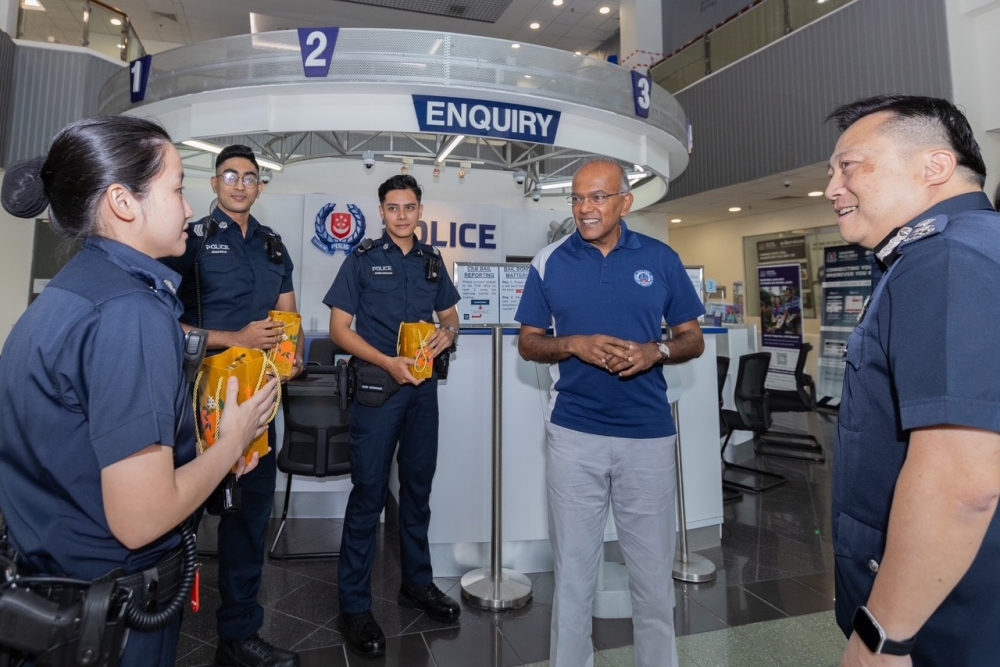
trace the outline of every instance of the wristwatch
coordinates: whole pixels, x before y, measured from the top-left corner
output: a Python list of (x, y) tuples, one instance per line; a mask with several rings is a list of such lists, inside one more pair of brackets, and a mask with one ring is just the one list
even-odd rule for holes
[(881, 654), (897, 656), (909, 655), (915, 646), (915, 637), (904, 641), (897, 641), (887, 638), (885, 632), (868, 609), (864, 606), (859, 606), (853, 616), (852, 625), (854, 631), (872, 654)]
[(440, 325), (441, 329), (451, 332), (457, 340), (459, 333), (459, 329), (449, 325)]
[(666, 362), (670, 357), (670, 350), (666, 342), (661, 341), (657, 342), (657, 346), (662, 356), (661, 363)]

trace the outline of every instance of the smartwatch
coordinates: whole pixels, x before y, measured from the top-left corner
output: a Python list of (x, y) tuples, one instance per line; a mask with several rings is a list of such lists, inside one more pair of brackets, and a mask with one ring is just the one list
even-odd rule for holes
[(852, 625), (854, 631), (872, 654), (880, 654), (898, 656), (910, 655), (915, 644), (915, 637), (905, 641), (897, 641), (888, 639), (885, 632), (868, 609), (864, 606), (859, 606), (853, 616)]
[(662, 356), (661, 363), (666, 362), (670, 357), (670, 350), (666, 342), (660, 341), (656, 343), (659, 350)]

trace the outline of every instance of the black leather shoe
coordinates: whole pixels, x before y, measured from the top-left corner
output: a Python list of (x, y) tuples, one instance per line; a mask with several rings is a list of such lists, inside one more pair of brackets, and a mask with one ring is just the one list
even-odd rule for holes
[(385, 653), (386, 643), (385, 636), (369, 610), (364, 612), (355, 614), (342, 612), (339, 617), (339, 625), (347, 646), (352, 652), (362, 657), (371, 658), (381, 656)]
[(397, 602), (403, 607), (420, 609), (433, 620), (444, 623), (455, 621), (461, 615), (461, 607), (455, 600), (445, 595), (433, 582), (430, 586), (420, 589), (411, 589), (405, 586), (401, 586)]
[(264, 640), (259, 634), (255, 634), (243, 642), (231, 641), (219, 641), (215, 656), (215, 667), (298, 667), (300, 663), (298, 655), (294, 652), (279, 648)]

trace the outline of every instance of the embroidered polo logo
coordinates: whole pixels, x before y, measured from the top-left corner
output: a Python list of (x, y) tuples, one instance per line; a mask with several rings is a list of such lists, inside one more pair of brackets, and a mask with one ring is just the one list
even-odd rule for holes
[(637, 284), (643, 287), (649, 287), (653, 282), (654, 278), (652, 273), (647, 270), (640, 270), (635, 272), (634, 279)]

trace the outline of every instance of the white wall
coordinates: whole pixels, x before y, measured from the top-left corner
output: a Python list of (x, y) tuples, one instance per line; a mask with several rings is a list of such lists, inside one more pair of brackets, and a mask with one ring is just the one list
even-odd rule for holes
[[(28, 305), (30, 269), (33, 246), (34, 228), (34, 221), (20, 219), (9, 215), (0, 207), (0, 233), (4, 241), (0, 244), (0, 346), (4, 343), (14, 324)], [(0, 180), (5, 172), (0, 169)]]
[(986, 192), (992, 197), (1000, 178), (1000, 88), (996, 84), (996, 65), (1000, 59), (1000, 0), (945, 0), (947, 16), (954, 100), (966, 112), (982, 150), (988, 173)]
[(17, 20), (18, 14), (19, 0), (0, 0), (0, 29), (12, 37), (16, 37)]

